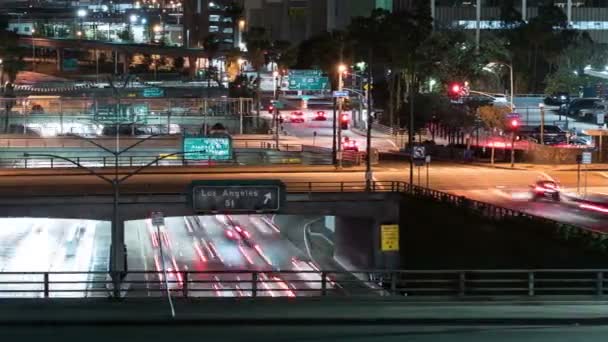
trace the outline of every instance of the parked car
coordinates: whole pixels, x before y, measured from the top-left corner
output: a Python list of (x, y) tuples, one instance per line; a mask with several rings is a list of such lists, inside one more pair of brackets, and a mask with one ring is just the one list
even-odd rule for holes
[(594, 107), (598, 102), (601, 102), (601, 99), (597, 98), (582, 98), (578, 99), (571, 100), (569, 104), (562, 105), (560, 108), (560, 114), (565, 115), (571, 116), (578, 117), (581, 110), (584, 109), (590, 109)]
[[(560, 127), (555, 125), (544, 125), (543, 137), (543, 141), (545, 145), (552, 145), (565, 143), (567, 139), (568, 132), (564, 130)], [(518, 133), (520, 139), (524, 140), (528, 140), (532, 141), (536, 143), (540, 143), (541, 129), (540, 125), (538, 126), (521, 126)]]
[(566, 92), (558, 92), (552, 94), (544, 99), (544, 103), (549, 106), (561, 106), (570, 103), (570, 97), (568, 93)]
[(596, 102), (592, 108), (586, 108), (579, 110), (578, 115), (579, 119), (587, 121), (598, 124), (602, 124), (605, 122), (597, 122), (597, 114), (601, 113), (606, 114), (607, 108), (608, 106), (603, 102)]

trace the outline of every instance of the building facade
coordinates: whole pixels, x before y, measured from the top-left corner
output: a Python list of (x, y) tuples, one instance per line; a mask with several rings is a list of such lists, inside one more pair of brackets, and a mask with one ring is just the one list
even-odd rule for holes
[[(562, 9), (571, 28), (588, 32), (595, 41), (602, 43), (608, 43), (608, 0), (514, 0), (514, 7), (521, 20), (527, 21), (537, 16), (540, 4), (552, 4)], [(501, 14), (501, 8), (506, 1), (502, 0), (429, 0), (434, 2), (434, 16), (436, 25), (443, 27), (462, 27), (468, 30), (477, 30), (477, 5), (479, 2), (479, 29), (484, 30), (502, 29)]]
[[(236, 16), (231, 12), (231, 5), (235, 0), (183, 0), (183, 30), (184, 44), (186, 47), (201, 48), (206, 38), (211, 34), (215, 35), (223, 49), (238, 46), (239, 35), (237, 31), (239, 30)], [(236, 1), (237, 5), (242, 5), (244, 0)]]
[(393, 7), (393, 0), (262, 0), (246, 0), (245, 5), (245, 16), (249, 27), (264, 27), (273, 40), (286, 40), (297, 43), (322, 32), (345, 29), (354, 17), (369, 15), (374, 8), (384, 8), (391, 11)]

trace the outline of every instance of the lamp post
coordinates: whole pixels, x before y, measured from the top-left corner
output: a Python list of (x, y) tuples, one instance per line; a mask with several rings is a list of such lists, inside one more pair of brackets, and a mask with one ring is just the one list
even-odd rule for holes
[(77, 17), (79, 18), (80, 24), (80, 30), (78, 35), (79, 39), (82, 34), (81, 30), (82, 31), (84, 31), (83, 24), (84, 18), (88, 15), (87, 10), (83, 9), (78, 9), (77, 12)]
[(276, 148), (278, 152), (280, 150), (279, 143), (279, 127), (280, 129), (279, 120), (279, 105), (277, 105), (278, 99), (277, 85), (278, 83), (278, 71), (275, 70), (273, 73), (273, 97), (275, 101), (274, 116), (275, 131), (274, 133)]
[(34, 34), (35, 36), (36, 31), (33, 27), (31, 31), (32, 33), (32, 71), (35, 71), (36, 66), (35, 51), (35, 39)]
[[(492, 63), (488, 63), (487, 68), (491, 68), (496, 65), (502, 65), (508, 68), (510, 73), (510, 103), (511, 111), (515, 111), (514, 100), (514, 75), (513, 68), (512, 64), (510, 64), (502, 62), (490, 62)], [(491, 70), (483, 68), (487, 71)]]
[[(342, 116), (343, 102), (343, 98), (338, 98), (338, 117), (340, 122), (337, 128), (337, 158), (338, 168), (341, 169), (343, 165), (342, 146), (342, 121), (341, 123)], [(347, 66), (341, 63), (338, 67), (338, 91), (343, 91), (343, 75), (347, 70)]]
[(543, 102), (539, 103), (540, 117), (541, 122), (540, 127), (540, 144), (543, 145), (544, 145), (544, 123), (545, 115), (544, 108), (545, 106)]

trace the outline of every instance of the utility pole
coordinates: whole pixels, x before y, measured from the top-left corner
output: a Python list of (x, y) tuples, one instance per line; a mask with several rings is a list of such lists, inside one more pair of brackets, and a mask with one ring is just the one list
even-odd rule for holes
[(477, 0), (476, 3), (476, 21), (475, 42), (476, 43), (475, 50), (478, 55), (479, 54), (480, 46), (480, 29), (481, 29), (480, 25), (481, 19), (481, 0)]
[[(343, 165), (342, 137), (342, 112), (343, 98), (341, 97), (337, 99), (338, 103), (338, 116), (340, 122), (338, 126), (337, 137), (337, 156), (338, 168), (341, 169)], [(338, 91), (342, 91), (343, 87), (343, 74), (346, 67), (341, 63), (338, 68)]]
[(373, 123), (372, 108), (371, 90), (373, 83), (373, 74), (372, 70), (373, 60), (373, 49), (371, 48), (369, 49), (368, 74), (368, 90), (369, 88), (367, 99), (367, 129), (366, 144), (367, 142), (366, 151), (367, 156), (366, 161), (366, 172), (365, 176), (366, 184), (366, 191), (371, 191), (372, 189), (373, 176), (371, 164), (371, 146), (372, 124)]
[(410, 120), (408, 136), (408, 144), (410, 155), (410, 165), (409, 184), (412, 185), (414, 184), (414, 158), (413, 154), (414, 136), (414, 93), (415, 73), (414, 66), (412, 62), (411, 79), (409, 90), (410, 112)]

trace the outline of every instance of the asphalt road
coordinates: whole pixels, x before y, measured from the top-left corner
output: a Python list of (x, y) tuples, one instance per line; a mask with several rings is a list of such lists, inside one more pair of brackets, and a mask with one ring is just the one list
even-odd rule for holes
[[(145, 283), (130, 283), (128, 296), (162, 296), (165, 288), (164, 275), (166, 270), (170, 288), (180, 294), (186, 280), (180, 272), (212, 271), (218, 273), (190, 274), (188, 286), (190, 297), (227, 297), (251, 295), (252, 279), (249, 271), (259, 271), (258, 296), (274, 297), (279, 296), (289, 297), (315, 295), (320, 291), (321, 277), (315, 272), (319, 267), (308, 260), (304, 253), (281, 235), (278, 227), (265, 216), (235, 216), (218, 215), (212, 216), (167, 218), (158, 235), (156, 227), (152, 227), (150, 220), (130, 221), (126, 223), (125, 241), (129, 247), (128, 262), (130, 270), (149, 272), (128, 274), (127, 282), (147, 280)], [(106, 222), (50, 219), (1, 219), (0, 246), (0, 297), (43, 297), (43, 276), (39, 274), (13, 274), (9, 272), (67, 272), (63, 274), (51, 274), (49, 280), (53, 282), (74, 282), (50, 285), (51, 297), (106, 297), (109, 291), (99, 284), (86, 284), (87, 281), (107, 281), (104, 275), (77, 273), (90, 271), (103, 272), (108, 270), (108, 252), (110, 243), (109, 226)], [(279, 274), (279, 270), (311, 271), (307, 274)], [(67, 291), (61, 293), (53, 290)]]
[[(333, 128), (333, 109), (329, 107), (316, 107), (312, 109), (296, 110), (303, 113), (304, 122), (291, 122), (290, 117), (292, 110), (282, 110), (281, 113), (285, 120), (282, 126), (282, 132), (288, 136), (297, 138), (300, 143), (310, 145), (332, 148)], [(394, 139), (386, 135), (374, 132), (374, 137), (372, 141), (372, 147), (376, 148), (382, 151), (398, 150), (399, 147)], [(356, 141), (359, 151), (365, 151), (367, 146), (365, 133), (352, 129), (352, 124), (350, 124), (348, 129), (342, 131), (342, 136), (350, 139)], [(325, 120), (317, 120), (317, 111), (325, 111)], [(262, 115), (269, 119), (273, 116), (266, 111), (262, 111)], [(349, 118), (351, 117), (351, 111), (343, 111)]]
[[(548, 169), (515, 170), (446, 163), (433, 163), (429, 170), (429, 186), (435, 189), (469, 197), (470, 198), (524, 211), (556, 220), (600, 230), (608, 231), (608, 214), (581, 207), (579, 204), (566, 200), (558, 203), (548, 201), (530, 202), (528, 192), (530, 184), (542, 179), (553, 179), (559, 182), (566, 194), (574, 194), (577, 189), (577, 175), (575, 171), (555, 171)], [(346, 169), (337, 172), (333, 167), (284, 167), (267, 169), (245, 168), (207, 169), (202, 169), (203, 173), (182, 173), (175, 172), (155, 174), (151, 173), (141, 174), (128, 180), (122, 187), (123, 192), (136, 191), (175, 192), (184, 190), (193, 180), (248, 179), (279, 179), (287, 183), (300, 182), (364, 182), (364, 173), (362, 169)], [(0, 190), (7, 195), (12, 194), (16, 196), (37, 193), (82, 193), (84, 188), (89, 193), (110, 193), (109, 186), (97, 178), (72, 171), (62, 175), (60, 170), (50, 172), (44, 169), (43, 176), (36, 176), (37, 172), (33, 170), (26, 173), (17, 173), (5, 170), (0, 178)], [(406, 163), (385, 163), (375, 168), (374, 179), (378, 181), (409, 181), (409, 170)], [(608, 198), (607, 173), (600, 171), (589, 171), (587, 175), (587, 193), (602, 198)], [(418, 171), (420, 171), (420, 184), (426, 186), (426, 169), (415, 169), (414, 184), (418, 183)], [(27, 188), (14, 186), (16, 184), (28, 184)], [(584, 185), (584, 174), (581, 183)]]

